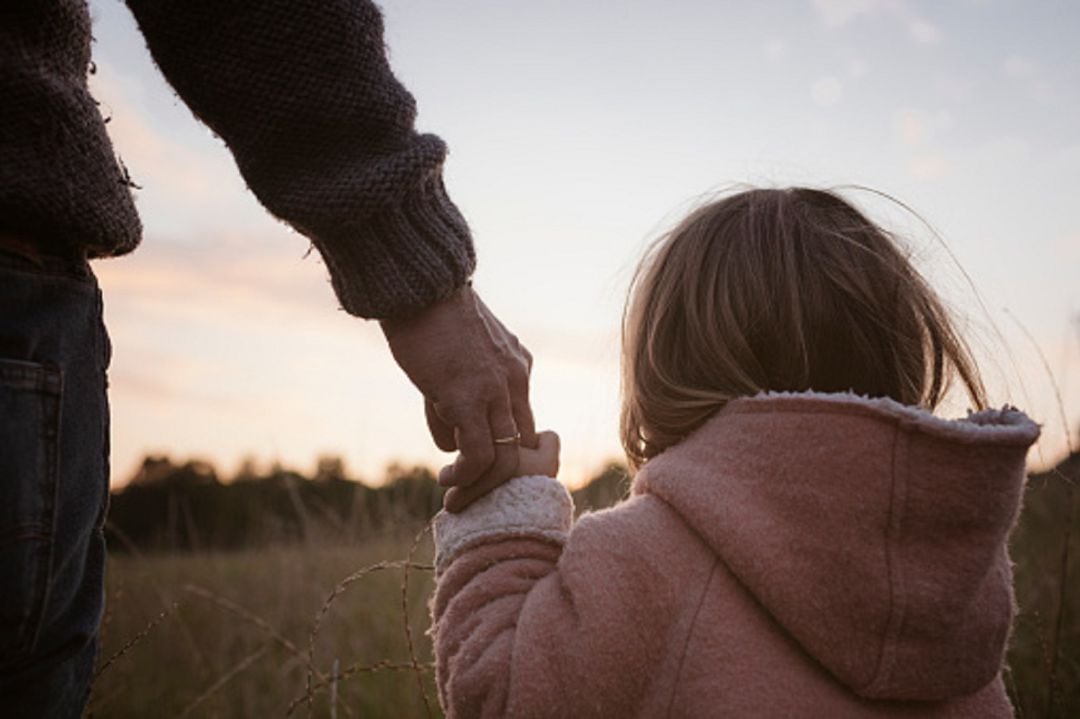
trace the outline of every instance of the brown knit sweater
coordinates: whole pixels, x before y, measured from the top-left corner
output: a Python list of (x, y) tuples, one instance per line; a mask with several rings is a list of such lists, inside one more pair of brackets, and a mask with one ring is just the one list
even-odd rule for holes
[[(325, 259), (338, 298), (347, 311), (366, 318), (405, 316), (442, 298), (466, 282), (476, 263), (466, 222), (446, 194), (440, 173), (447, 149), (439, 138), (414, 131), (415, 101), (392, 75), (384, 53), (381, 14), (370, 0), (127, 0), (158, 66), (186, 104), (228, 145), (247, 184), (268, 210), (310, 238)], [(142, 234), (125, 168), (116, 159), (101, 116), (87, 88), (91, 35), (86, 0), (4, 0), (0, 5), (0, 231), (28, 237), (45, 253), (99, 257), (123, 255), (136, 247)]]

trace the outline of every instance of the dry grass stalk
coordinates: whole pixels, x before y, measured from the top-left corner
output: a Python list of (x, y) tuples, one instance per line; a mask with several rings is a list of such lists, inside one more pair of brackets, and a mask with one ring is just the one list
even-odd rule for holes
[[(197, 585), (188, 584), (183, 587), (184, 591), (209, 601), (219, 608), (224, 610), (250, 623), (265, 633), (281, 647), (300, 660), (307, 663), (307, 655), (297, 646), (270, 626), (264, 619), (225, 597)], [(344, 712), (347, 717), (352, 717), (352, 713), (348, 706), (343, 705)], [(315, 670), (320, 681), (325, 683), (326, 679), (325, 675)], [(309, 663), (309, 672), (312, 668)]]
[(146, 627), (135, 635), (101, 665), (94, 674), (93, 680), (96, 681), (112, 664), (123, 656), (142, 641), (163, 621), (179, 607), (179, 603), (175, 602), (163, 610), (153, 619), (148, 623)]
[[(1060, 562), (1057, 605), (1055, 615), (1054, 627), (1050, 637), (1048, 683), (1048, 697), (1045, 715), (1050, 716), (1054, 707), (1062, 701), (1061, 686), (1058, 676), (1059, 662), (1061, 650), (1061, 639), (1064, 629), (1064, 622), (1067, 604), (1068, 574), (1070, 559), (1070, 550), (1075, 499), (1074, 494), (1075, 484), (1071, 478), (1057, 470), (1053, 473), (1065, 482), (1066, 490), (1064, 533)], [(1068, 453), (1071, 458), (1075, 451), (1073, 446), (1063, 399), (1056, 377), (1041, 347), (1025, 325), (1017, 318), (1006, 310), (1009, 315), (1034, 348), (1041, 362), (1053, 389), (1060, 420), (1065, 433)]]
[(350, 666), (330, 678), (314, 683), (310, 694), (306, 692), (292, 701), (286, 711), (286, 716), (291, 716), (299, 705), (309, 702), (316, 692), (332, 684), (335, 680), (339, 681), (355, 675), (375, 673), (382, 671), (400, 672), (409, 671), (417, 671), (426, 672), (431, 671), (433, 665), (425, 665), (415, 666), (411, 663), (397, 663), (390, 660), (382, 660), (371, 664), (358, 663)]
[[(134, 558), (143, 564), (147, 564), (149, 560), (130, 537), (111, 521), (106, 521), (105, 527), (112, 537), (120, 542)], [(179, 627), (182, 636), (187, 646), (198, 659), (200, 664), (208, 663), (208, 659), (201, 650), (190, 627), (181, 615), (177, 614), (173, 619), (173, 624)], [(163, 605), (167, 605), (172, 601), (170, 596), (159, 584), (156, 578), (152, 574), (147, 577), (147, 582), (157, 595)]]
[[(334, 676), (314, 684), (313, 690), (317, 691), (329, 685), (333, 685), (335, 679), (339, 681), (354, 675), (374, 673), (381, 671), (398, 672), (419, 670), (424, 673), (434, 670), (434, 663), (420, 664), (417, 668), (411, 663), (395, 662), (391, 660), (381, 660), (375, 663), (367, 664), (360, 662), (351, 665), (340, 671)], [(294, 703), (306, 702), (306, 695), (296, 699)]]
[(314, 691), (313, 678), (318, 674), (321, 682), (325, 682), (325, 678), (319, 673), (314, 664), (314, 653), (317, 637), (324, 619), (334, 601), (346, 590), (349, 585), (372, 573), (389, 569), (405, 568), (407, 573), (408, 567), (430, 571), (434, 568), (430, 565), (420, 564), (413, 565), (410, 552), (409, 559), (392, 561), (386, 560), (361, 568), (343, 579), (335, 586), (316, 614), (309, 637), (308, 648), (306, 655), (307, 673), (305, 685), (305, 696), (303, 700), (307, 703), (308, 717), (312, 716)]
[(330, 706), (331, 719), (336, 719), (336, 708), (338, 692), (338, 683), (340, 667), (339, 661), (336, 657), (333, 662), (331, 675), (330, 698), (329, 702)]
[(264, 655), (268, 651), (268, 647), (264, 646), (246, 657), (220, 677), (191, 703), (178, 715), (178, 719), (182, 719), (187, 716), (204, 701), (215, 693), (235, 676), (239, 674)]
[(304, 659), (306, 655), (295, 644), (275, 630), (262, 618), (231, 600), (201, 586), (188, 584), (181, 589), (185, 592), (206, 600), (223, 610), (228, 612), (248, 622), (265, 633), (281, 647), (298, 658)]
[(429, 719), (432, 717), (432, 709), (422, 674), (417, 660), (409, 617), (408, 598), (409, 570), (412, 565), (412, 561), (420, 542), (431, 530), (432, 526), (430, 522), (414, 537), (408, 553), (404, 569), (401, 590), (401, 599), (402, 617), (409, 656), (416, 680), (425, 708), (426, 713)]
[[(1010, 696), (1018, 696), (1016, 681), (1010, 667), (1007, 663), (1003, 668), (1002, 675), (1003, 681)], [(1016, 719), (1024, 719), (1024, 713), (1021, 707), (1018, 705), (1014, 707)]]

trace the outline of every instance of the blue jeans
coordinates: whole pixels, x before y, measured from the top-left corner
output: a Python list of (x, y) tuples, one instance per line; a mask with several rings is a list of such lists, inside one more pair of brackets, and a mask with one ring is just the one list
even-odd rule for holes
[(111, 350), (102, 321), (102, 299), (94, 276), (85, 261), (51, 258), (35, 262), (0, 250), (0, 713), (5, 717), (79, 717), (86, 703), (96, 658), (98, 633), (103, 611), (105, 547), (102, 533), (108, 497), (108, 411), (105, 376)]

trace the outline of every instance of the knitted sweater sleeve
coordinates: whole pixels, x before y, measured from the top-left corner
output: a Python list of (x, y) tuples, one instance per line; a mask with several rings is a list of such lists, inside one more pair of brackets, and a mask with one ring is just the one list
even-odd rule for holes
[(227, 143), (248, 186), (269, 211), (308, 237), (322, 254), (340, 303), (351, 314), (372, 318), (402, 317), (440, 300), (465, 283), (475, 267), (475, 257), (467, 224), (444, 190), (441, 173), (447, 150), (441, 139), (414, 131), (415, 101), (391, 73), (385, 54), (381, 13), (370, 0), (208, 0), (127, 0), (159, 68), (191, 110)]

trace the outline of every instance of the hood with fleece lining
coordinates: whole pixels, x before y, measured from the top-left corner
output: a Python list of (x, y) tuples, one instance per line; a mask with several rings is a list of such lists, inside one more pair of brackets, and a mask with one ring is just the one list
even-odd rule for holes
[(967, 695), (991, 682), (1000, 670), (1014, 608), (1006, 540), (1019, 511), (1027, 450), (1039, 435), (1039, 427), (1022, 412), (1008, 407), (949, 421), (887, 399), (869, 399), (848, 394), (771, 393), (732, 401), (689, 438), (649, 461), (635, 478), (634, 492), (656, 495), (680, 514), (770, 615), (812, 657), (859, 696), (876, 699), (937, 700)]

